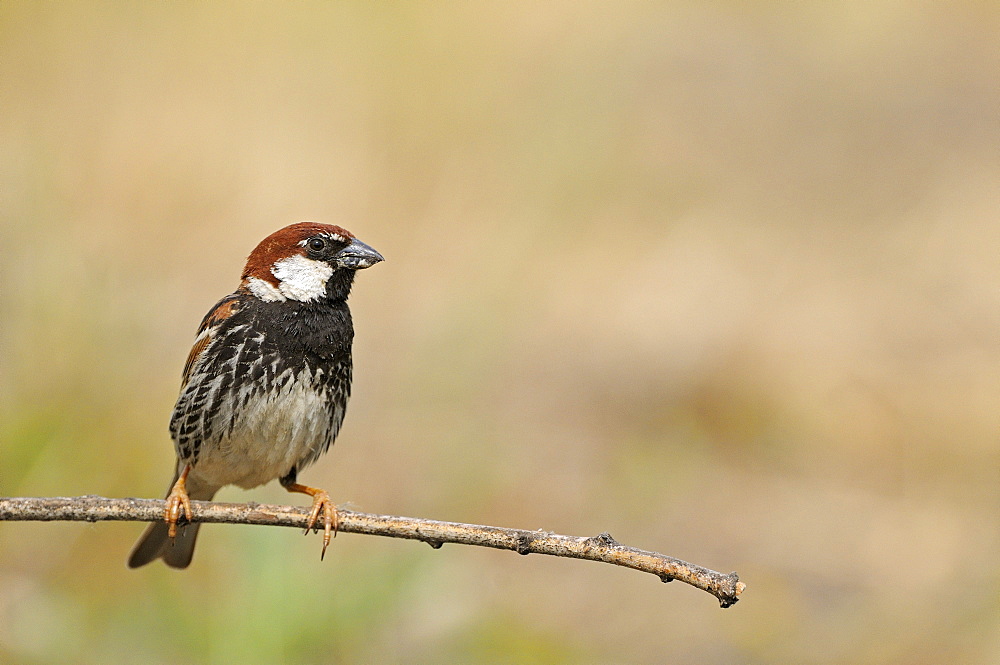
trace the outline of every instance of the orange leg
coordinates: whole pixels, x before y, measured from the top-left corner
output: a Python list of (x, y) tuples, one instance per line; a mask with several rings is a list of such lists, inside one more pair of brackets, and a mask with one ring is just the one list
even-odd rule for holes
[(172, 539), (176, 536), (177, 524), (182, 510), (189, 523), (192, 519), (192, 509), (186, 489), (186, 479), (191, 469), (191, 465), (186, 465), (166, 498), (166, 505), (163, 517), (168, 524), (168, 537)]
[(319, 489), (299, 484), (289, 479), (282, 479), (281, 484), (288, 492), (308, 494), (313, 498), (312, 509), (305, 533), (311, 530), (318, 531), (317, 522), (321, 513), (323, 514), (323, 525), (324, 533), (321, 560), (324, 558), (326, 550), (332, 538), (337, 532), (339, 518), (337, 509), (326, 491)]

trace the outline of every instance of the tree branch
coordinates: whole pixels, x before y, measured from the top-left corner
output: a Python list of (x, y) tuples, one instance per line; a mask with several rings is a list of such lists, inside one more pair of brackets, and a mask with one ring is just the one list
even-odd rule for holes
[[(523, 555), (534, 553), (604, 562), (654, 574), (666, 583), (676, 579), (708, 592), (717, 597), (724, 608), (737, 602), (745, 587), (735, 572), (724, 574), (661, 554), (625, 546), (617, 542), (607, 532), (590, 538), (561, 535), (543, 531), (534, 531), (364, 513), (339, 508), (339, 531), (424, 541), (436, 549), (446, 542), (511, 550)], [(83, 496), (71, 498), (0, 498), (0, 521), (157, 521), (163, 519), (164, 500)], [(307, 508), (250, 503), (238, 504), (192, 501), (194, 522), (285, 526), (305, 529), (309, 512)]]

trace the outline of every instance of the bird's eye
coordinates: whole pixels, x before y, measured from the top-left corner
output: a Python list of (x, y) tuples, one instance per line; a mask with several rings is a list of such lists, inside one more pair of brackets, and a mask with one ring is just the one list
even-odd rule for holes
[(319, 237), (314, 237), (308, 241), (308, 245), (309, 249), (315, 252), (319, 252), (326, 248), (327, 243), (323, 238)]

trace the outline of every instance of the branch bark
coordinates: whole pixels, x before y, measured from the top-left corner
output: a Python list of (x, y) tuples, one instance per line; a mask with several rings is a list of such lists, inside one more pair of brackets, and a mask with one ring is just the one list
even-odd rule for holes
[[(438, 548), (445, 543), (473, 545), (514, 551), (523, 555), (534, 553), (604, 562), (654, 574), (664, 582), (679, 580), (714, 595), (724, 608), (737, 602), (745, 587), (735, 572), (724, 574), (665, 555), (621, 545), (607, 533), (591, 537), (568, 536), (542, 531), (533, 531), (404, 517), (372, 514), (339, 509), (339, 531), (417, 540)], [(0, 498), (0, 521), (155, 521), (163, 519), (164, 500), (83, 496), (79, 497), (44, 497)], [(300, 507), (257, 504), (238, 504), (192, 501), (194, 522), (283, 526), (305, 528), (309, 510)]]

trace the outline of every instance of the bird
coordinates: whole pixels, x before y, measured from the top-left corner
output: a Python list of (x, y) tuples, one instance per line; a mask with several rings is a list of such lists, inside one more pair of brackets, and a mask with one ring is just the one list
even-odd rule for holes
[[(297, 475), (329, 449), (340, 431), (351, 390), (353, 323), (347, 301), (357, 271), (384, 261), (380, 253), (340, 226), (315, 222), (301, 222), (281, 228), (262, 240), (248, 256), (237, 291), (222, 298), (203, 318), (183, 370), (181, 388), (168, 425), (176, 453), (175, 475), (167, 495), (163, 520), (151, 523), (131, 551), (127, 565), (133, 569), (161, 558), (168, 567), (185, 568), (190, 564), (200, 523), (192, 523), (191, 500), (211, 501), (219, 489), (232, 484), (248, 490), (276, 479), (289, 492), (311, 495), (312, 504), (306, 533), (324, 528), (322, 558), (338, 525), (337, 510), (326, 491), (298, 483)], [(182, 514), (188, 523), (177, 527)]]

